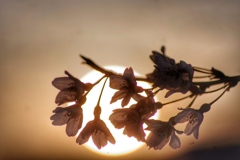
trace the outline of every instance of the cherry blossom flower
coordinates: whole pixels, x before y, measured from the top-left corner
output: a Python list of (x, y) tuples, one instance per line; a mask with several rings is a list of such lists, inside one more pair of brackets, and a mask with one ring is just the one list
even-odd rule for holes
[[(160, 150), (170, 141), (169, 145), (174, 149), (180, 148), (181, 144), (179, 137), (174, 133), (177, 132), (178, 134), (182, 134), (182, 132), (177, 130), (173, 127), (174, 123), (172, 118), (167, 122), (165, 122), (157, 120), (150, 120), (146, 121), (146, 124), (149, 126), (144, 130), (148, 130), (151, 131), (149, 135), (146, 140), (146, 143), (149, 147), (149, 149), (153, 147), (156, 150)], [(171, 141), (170, 139), (171, 137)]]
[(199, 136), (199, 128), (204, 118), (203, 113), (209, 111), (210, 109), (210, 104), (203, 104), (199, 110), (193, 109), (192, 108), (182, 109), (181, 108), (179, 109), (183, 111), (179, 113), (178, 113), (174, 120), (175, 120), (176, 123), (183, 123), (188, 121), (188, 123), (184, 131), (184, 133), (187, 135), (191, 135), (192, 133), (196, 140)]
[(138, 141), (145, 141), (145, 134), (142, 127), (143, 122), (139, 113), (133, 108), (123, 108), (121, 109), (116, 109), (112, 111), (114, 112), (110, 115), (109, 119), (114, 126), (115, 128), (119, 129), (125, 127), (123, 133), (124, 134), (130, 137), (134, 136)]
[(150, 55), (151, 60), (155, 63), (155, 69), (153, 73), (147, 74), (147, 78), (151, 81), (153, 82), (153, 87), (158, 87), (161, 89), (166, 89), (170, 91), (166, 93), (165, 97), (167, 97), (176, 92), (186, 93), (190, 88), (192, 84), (192, 82), (194, 70), (192, 66), (183, 61), (180, 61), (180, 62), (176, 64), (174, 59), (172, 59), (155, 51), (151, 52), (154, 54)]
[(75, 136), (80, 128), (82, 127), (83, 115), (82, 111), (81, 104), (77, 103), (68, 107), (62, 108), (63, 107), (58, 107), (54, 110), (53, 111), (54, 115), (51, 116), (50, 119), (53, 120), (52, 124), (58, 126), (65, 125), (66, 123), (66, 134), (69, 136)]
[(129, 108), (115, 109), (111, 115), (110, 115), (109, 119), (114, 126), (119, 129), (122, 128), (124, 128), (123, 134), (125, 134), (130, 137), (134, 137), (139, 141), (145, 141), (145, 134), (143, 128), (143, 126), (144, 120), (149, 118), (155, 114), (157, 110), (157, 107), (159, 107), (159, 103), (155, 103), (152, 98), (147, 98), (140, 100), (138, 103), (133, 105)]
[(111, 75), (110, 78), (110, 86), (111, 88), (119, 90), (113, 96), (110, 103), (112, 104), (118, 100), (123, 99), (121, 104), (123, 108), (125, 106), (129, 103), (129, 102), (132, 96), (133, 98), (137, 96), (137, 92), (138, 93), (143, 91), (143, 88), (138, 86), (132, 69), (130, 66), (130, 68), (126, 68), (123, 74), (123, 76), (117, 75)]
[(100, 149), (105, 146), (106, 146), (108, 141), (113, 144), (115, 144), (116, 141), (115, 140), (111, 133), (104, 122), (100, 119), (95, 119), (93, 120), (88, 122), (84, 128), (83, 129), (78, 136), (76, 140), (77, 143), (81, 145), (85, 143), (89, 140), (90, 136), (92, 136), (92, 139), (94, 143), (97, 147), (99, 149)]
[(66, 71), (65, 70), (65, 74), (69, 76), (67, 77), (60, 77), (56, 78), (52, 81), (52, 85), (58, 89), (60, 90), (60, 91), (56, 97), (55, 102), (56, 104), (60, 105), (67, 102), (72, 102), (77, 100), (81, 98), (85, 90), (87, 91), (88, 90), (92, 87), (92, 84), (88, 83), (85, 84), (83, 83), (78, 79), (74, 77), (69, 73)]

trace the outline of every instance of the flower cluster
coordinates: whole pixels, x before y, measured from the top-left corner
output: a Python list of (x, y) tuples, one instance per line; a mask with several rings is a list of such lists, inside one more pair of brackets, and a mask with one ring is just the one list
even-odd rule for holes
[(176, 92), (186, 93), (190, 88), (192, 84), (192, 82), (194, 70), (192, 66), (183, 61), (180, 61), (180, 62), (176, 64), (174, 59), (172, 59), (158, 52), (154, 51), (153, 50), (152, 55), (150, 55), (151, 60), (155, 63), (155, 69), (152, 74), (147, 74), (147, 78), (152, 82), (153, 82), (153, 87), (158, 87), (161, 89), (165, 89), (169, 90), (165, 96), (165, 97), (169, 97), (172, 94)]
[(157, 109), (161, 107), (161, 106), (160, 102), (156, 103), (152, 97), (147, 97), (138, 101), (138, 103), (132, 105), (128, 108), (116, 109), (112, 111), (114, 112), (110, 115), (109, 119), (111, 122), (117, 129), (124, 128), (123, 134), (125, 134), (130, 137), (132, 136), (136, 138), (138, 141), (142, 141), (145, 142), (145, 134), (143, 129), (143, 125), (144, 121), (153, 116), (157, 111)]
[[(113, 111), (111, 115), (109, 115), (109, 119), (113, 126), (118, 129), (123, 129), (123, 134), (129, 137), (133, 137), (142, 142), (146, 143), (147, 146), (156, 150), (160, 150), (168, 143), (171, 148), (176, 149), (181, 148), (181, 142), (178, 135), (184, 134), (189, 135), (193, 135), (197, 140), (199, 137), (199, 130), (204, 118), (204, 113), (208, 112), (213, 104), (227, 91), (231, 88), (237, 85), (240, 80), (240, 76), (230, 77), (226, 76), (223, 72), (213, 68), (210, 70), (198, 67), (194, 67), (181, 60), (179, 63), (175, 63), (175, 60), (165, 55), (165, 49), (161, 49), (162, 53), (153, 51), (150, 57), (154, 64), (153, 71), (147, 74), (145, 78), (135, 77), (133, 69), (129, 67), (124, 70), (123, 74), (117, 74), (111, 71), (105, 69), (99, 66), (91, 60), (83, 56), (84, 63), (90, 66), (96, 70), (101, 72), (105, 75), (94, 83), (84, 83), (70, 74), (69, 72), (65, 71), (66, 77), (61, 77), (55, 78), (52, 82), (53, 86), (60, 90), (56, 97), (55, 102), (58, 106), (53, 112), (53, 114), (50, 118), (53, 125), (60, 126), (66, 124), (66, 134), (69, 136), (77, 136), (76, 142), (81, 145), (87, 142), (91, 136), (95, 145), (99, 149), (107, 145), (108, 141), (113, 144), (117, 142), (105, 123), (100, 117), (102, 109), (100, 105), (101, 96), (108, 78), (110, 79), (109, 87), (117, 91), (112, 96), (109, 100), (110, 104), (121, 101), (121, 106)], [(87, 100), (87, 95), (92, 89), (96, 85), (105, 78), (103, 86), (93, 113), (94, 119), (90, 120), (82, 129), (82, 124), (84, 120), (83, 109), (83, 105)], [(159, 119), (151, 119), (159, 110), (169, 104), (186, 99), (187, 98), (194, 98), (186, 108), (179, 108), (180, 112), (174, 116), (170, 117), (168, 121), (162, 121)], [(216, 99), (209, 103), (205, 103), (198, 109), (191, 108), (196, 98), (207, 93), (212, 93), (224, 89), (224, 90)], [(191, 94), (179, 99), (164, 103), (155, 100), (155, 96), (164, 89), (167, 90), (165, 98), (176, 92), (184, 94), (191, 90)], [(195, 72), (206, 75), (198, 76), (198, 78), (209, 78), (211, 81), (197, 82), (193, 82)], [(138, 85), (137, 81), (145, 81), (152, 85), (152, 88), (144, 88)], [(207, 89), (216, 84), (223, 84), (225, 85), (215, 90), (207, 91)], [(186, 128), (182, 131), (177, 130), (176, 127), (179, 123), (186, 123)], [(66, 107), (58, 107), (69, 102), (75, 102), (71, 105)], [(136, 102), (130, 105), (129, 103), (132, 98)], [(151, 131), (146, 137), (145, 130)], [(146, 124), (147, 128), (143, 128), (144, 124)], [(112, 108), (103, 108), (107, 110)]]

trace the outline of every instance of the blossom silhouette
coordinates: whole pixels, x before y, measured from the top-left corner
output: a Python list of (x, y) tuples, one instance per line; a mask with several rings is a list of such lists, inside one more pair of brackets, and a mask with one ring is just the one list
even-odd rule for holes
[(78, 79), (72, 76), (69, 72), (65, 71), (65, 74), (69, 76), (67, 77), (60, 77), (56, 78), (52, 81), (52, 85), (58, 89), (60, 90), (60, 91), (56, 97), (55, 102), (56, 104), (60, 105), (67, 102), (72, 102), (77, 100), (81, 98), (85, 90), (87, 91), (88, 90), (92, 87), (92, 84), (88, 83), (85, 84)]
[(191, 65), (186, 63), (187, 62), (181, 61), (176, 64), (174, 59), (172, 59), (155, 51), (151, 52), (154, 54), (150, 55), (151, 60), (155, 63), (155, 69), (153, 73), (147, 74), (147, 78), (151, 81), (153, 82), (153, 87), (158, 87), (161, 89), (165, 89), (170, 90), (166, 93), (165, 97), (167, 97), (176, 92), (186, 93), (190, 88), (192, 84), (192, 82), (194, 70)]
[(54, 115), (51, 116), (50, 119), (53, 120), (52, 124), (58, 126), (66, 124), (66, 134), (69, 136), (75, 136), (80, 128), (82, 127), (83, 115), (81, 105), (83, 104), (77, 103), (68, 107), (62, 108), (63, 107), (58, 107), (54, 110), (53, 111)]
[(99, 149), (103, 148), (102, 147), (106, 146), (108, 141), (113, 144), (116, 142), (114, 138), (109, 130), (106, 125), (105, 122), (100, 119), (95, 119), (93, 120), (88, 122), (84, 128), (83, 129), (78, 136), (76, 140), (77, 143), (81, 145), (85, 143), (89, 140), (90, 136), (92, 136), (92, 139), (94, 143), (97, 147)]
[[(179, 137), (174, 133), (177, 132), (178, 134), (182, 134), (182, 132), (180, 131), (178, 131), (173, 127), (174, 123), (172, 118), (167, 122), (165, 122), (157, 120), (147, 120), (145, 123), (149, 126), (144, 130), (148, 130), (151, 131), (149, 135), (146, 140), (146, 143), (148, 147), (149, 145), (149, 149), (153, 147), (156, 150), (160, 150), (170, 141), (169, 145), (174, 149), (180, 148), (181, 144)], [(170, 139), (171, 136), (171, 141)]]
[(110, 115), (109, 119), (116, 129), (124, 128), (123, 134), (125, 134), (130, 137), (132, 136), (136, 138), (139, 141), (145, 141), (145, 134), (142, 126), (144, 122), (144, 120), (149, 118), (155, 114), (159, 105), (159, 103), (155, 103), (153, 99), (149, 97), (139, 101), (138, 103), (133, 105), (129, 108), (115, 109), (111, 115)]
[(110, 103), (112, 104), (118, 100), (123, 99), (121, 105), (122, 107), (126, 106), (129, 102), (132, 96), (133, 98), (138, 96), (136, 94), (143, 91), (143, 88), (138, 86), (132, 69), (130, 66), (130, 68), (126, 68), (123, 74), (123, 76), (117, 75), (111, 75), (110, 78), (110, 86), (111, 88), (119, 90), (113, 96)]
[(199, 136), (199, 128), (204, 118), (203, 113), (209, 111), (210, 109), (210, 104), (203, 104), (199, 110), (193, 109), (192, 108), (182, 109), (181, 108), (179, 109), (183, 111), (179, 113), (178, 113), (174, 120), (175, 120), (176, 123), (183, 123), (188, 121), (188, 123), (184, 131), (184, 133), (187, 135), (191, 135), (192, 133), (196, 140)]
[(119, 129), (125, 127), (123, 133), (130, 137), (133, 136), (139, 141), (145, 141), (145, 133), (144, 133), (142, 125), (143, 125), (143, 122), (139, 113), (133, 108), (124, 108), (120, 109), (116, 109), (112, 111), (114, 112), (110, 115), (109, 119), (114, 126), (115, 128)]

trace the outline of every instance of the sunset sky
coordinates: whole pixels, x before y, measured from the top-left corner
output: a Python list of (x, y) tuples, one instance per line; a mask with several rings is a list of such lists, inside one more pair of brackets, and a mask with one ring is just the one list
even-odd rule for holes
[[(81, 64), (80, 54), (90, 58), (102, 66), (115, 65), (125, 67), (131, 67), (140, 74), (144, 75), (153, 71), (153, 64), (149, 58), (152, 50), (159, 50), (161, 45), (167, 46), (167, 55), (178, 61), (183, 60), (195, 66), (209, 68), (214, 67), (222, 71), (229, 76), (240, 75), (240, 29), (240, 1), (234, 0), (219, 0), (205, 1), (191, 0), (173, 1), (149, 0), (115, 1), (105, 0), (101, 1), (95, 0), (86, 1), (68, 0), (0, 0), (0, 127), (0, 159), (6, 160), (19, 159), (144, 159), (168, 159), (180, 157), (197, 150), (218, 151), (223, 153), (228, 148), (237, 148), (240, 152), (240, 130), (239, 126), (240, 118), (240, 85), (233, 88), (214, 104), (209, 112), (205, 114), (204, 120), (200, 129), (200, 135), (197, 141), (191, 136), (180, 135), (182, 146), (179, 150), (171, 149), (168, 144), (161, 151), (155, 151), (145, 146), (134, 152), (123, 156), (103, 156), (93, 152), (86, 148), (75, 143), (76, 138), (68, 138), (65, 132), (65, 126), (53, 126), (50, 117), (57, 106), (54, 102), (58, 91), (51, 83), (54, 78), (64, 76), (65, 70), (80, 78), (92, 70), (89, 66)], [(190, 101), (190, 99), (167, 106), (161, 110), (161, 120), (166, 121), (172, 116), (179, 112), (176, 108), (186, 106)], [(199, 96), (192, 108), (198, 108), (204, 103), (212, 102), (221, 92)], [(162, 93), (158, 97), (161, 102), (166, 102), (170, 100), (164, 99)], [(172, 98), (178, 98), (183, 96), (178, 94)]]

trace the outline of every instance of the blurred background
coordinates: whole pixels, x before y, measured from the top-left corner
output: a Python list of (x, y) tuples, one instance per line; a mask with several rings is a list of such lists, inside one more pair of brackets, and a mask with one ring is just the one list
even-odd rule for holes
[[(102, 66), (116, 65), (126, 67), (130, 66), (143, 76), (153, 71), (153, 65), (149, 58), (152, 50), (159, 50), (161, 45), (167, 46), (167, 55), (178, 61), (183, 60), (196, 66), (208, 68), (215, 67), (230, 76), (240, 75), (240, 29), (240, 0), (216, 0), (204, 1), (192, 0), (170, 1), (153, 0), (111, 1), (104, 0), (100, 1), (60, 0), (0, 0), (0, 130), (0, 159), (6, 160), (21, 159), (99, 159), (212, 159), (237, 159), (240, 155), (240, 130), (239, 126), (240, 116), (239, 85), (227, 92), (220, 100), (215, 103), (210, 112), (206, 113), (200, 129), (200, 135), (197, 141), (191, 136), (180, 135), (182, 146), (179, 150), (173, 150), (167, 144), (161, 151), (150, 150), (145, 146), (130, 154), (121, 156), (105, 156), (97, 154), (82, 146), (77, 145), (74, 138), (67, 137), (65, 133), (65, 127), (56, 127), (51, 124), (50, 117), (56, 106), (54, 101), (58, 91), (51, 85), (51, 81), (56, 77), (64, 76), (65, 69), (77, 77), (82, 77), (91, 71), (90, 67), (82, 65), (79, 57), (80, 53), (92, 59)], [(161, 109), (161, 120), (166, 120), (179, 112), (176, 108), (186, 106), (191, 100), (185, 100)], [(210, 102), (218, 96), (220, 92), (199, 97), (193, 107), (198, 109), (203, 103)], [(159, 98), (161, 102), (166, 102), (171, 99), (164, 99), (160, 93)], [(181, 94), (175, 94), (172, 98), (179, 98)]]

